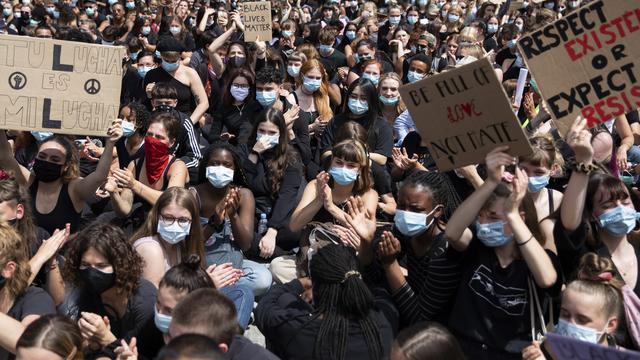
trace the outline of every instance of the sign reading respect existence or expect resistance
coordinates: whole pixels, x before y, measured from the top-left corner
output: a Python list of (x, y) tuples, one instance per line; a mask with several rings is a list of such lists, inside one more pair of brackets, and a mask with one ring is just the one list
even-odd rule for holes
[(427, 146), (440, 171), (445, 171), (471, 164), (483, 163), (486, 155), (497, 146), (508, 145), (510, 154), (516, 156), (529, 154), (532, 150), (525, 134), (511, 107), (510, 103), (488, 59), (484, 58), (458, 68), (401, 87), (400, 91), (403, 101), (409, 110), (422, 138), (422, 142)]
[(119, 102), (123, 70), (122, 63), (124, 48), (28, 37), (22, 36), (0, 35), (0, 129), (45, 131), (66, 134), (104, 136), (111, 122), (119, 116)]
[(241, 7), (244, 26), (245, 26), (244, 37), (245, 41), (249, 42), (253, 42), (257, 40), (270, 42), (272, 37), (272, 26), (271, 1), (260, 1), (258, 2), (246, 2), (238, 3)]
[(640, 2), (636, 0), (598, 0), (590, 3), (568, 14), (561, 19), (521, 38), (518, 43), (520, 53), (531, 71), (549, 108), (559, 130), (564, 134), (578, 115), (582, 115), (587, 121), (589, 128), (640, 107), (640, 70), (638, 62), (640, 61)]

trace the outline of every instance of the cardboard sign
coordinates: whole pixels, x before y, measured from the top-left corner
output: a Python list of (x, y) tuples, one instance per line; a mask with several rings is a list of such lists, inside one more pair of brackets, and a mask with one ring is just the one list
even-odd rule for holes
[(119, 116), (119, 102), (122, 79), (122, 58), (124, 54), (124, 48), (28, 37), (24, 36), (0, 35), (0, 129), (43, 131), (66, 134), (100, 136), (105, 136), (110, 123)]
[(640, 107), (640, 64), (636, 64), (640, 58), (640, 2), (625, 0), (598, 0), (590, 3), (568, 14), (561, 19), (521, 38), (518, 43), (520, 53), (532, 73), (549, 108), (559, 130), (564, 134), (578, 115), (583, 115), (590, 128)]
[(258, 37), (260, 41), (271, 41), (272, 37), (272, 28), (271, 5), (271, 1), (262, 1), (258, 2), (245, 2), (238, 4), (241, 6), (244, 25), (245, 26), (244, 39), (247, 42), (254, 42)]
[(488, 59), (484, 58), (461, 67), (400, 87), (401, 98), (409, 110), (422, 138), (423, 143), (427, 146), (440, 171), (445, 171), (471, 164), (483, 163), (486, 154), (499, 145), (510, 145), (509, 153), (514, 156), (529, 154), (532, 151), (526, 136), (519, 123)]
[(627, 360), (640, 359), (640, 353), (628, 350), (619, 350), (614, 347), (609, 347), (586, 342), (553, 333), (547, 333), (545, 342), (551, 347), (555, 359), (570, 360), (599, 360), (603, 359), (614, 360)]

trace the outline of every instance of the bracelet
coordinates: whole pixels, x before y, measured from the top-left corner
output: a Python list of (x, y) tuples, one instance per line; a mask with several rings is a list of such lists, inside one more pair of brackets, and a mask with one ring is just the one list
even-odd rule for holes
[(587, 175), (594, 171), (595, 171), (599, 168), (597, 166), (591, 163), (574, 163), (572, 166), (573, 171), (575, 171), (581, 173), (587, 174)]
[(518, 243), (516, 242), (519, 247), (523, 246), (533, 239), (534, 237), (533, 233), (530, 238), (524, 242), (520, 243)]

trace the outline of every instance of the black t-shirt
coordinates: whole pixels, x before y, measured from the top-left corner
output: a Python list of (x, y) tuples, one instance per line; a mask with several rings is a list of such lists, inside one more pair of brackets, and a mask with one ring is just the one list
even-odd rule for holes
[(499, 50), (497, 54), (496, 55), (496, 60), (495, 58), (496, 63), (502, 67), (503, 63), (508, 59), (516, 59), (516, 55), (512, 53), (510, 49), (508, 48), (504, 48), (500, 50)]
[(345, 54), (338, 50), (334, 49), (331, 55), (327, 57), (320, 56), (320, 60), (325, 68), (330, 79), (333, 78), (336, 73), (338, 68), (348, 66), (347, 63)]
[[(449, 322), (450, 328), (463, 345), (463, 350), (467, 350), (483, 344), (491, 351), (509, 357), (508, 354), (514, 354), (515, 358), (521, 359), (521, 350), (530, 343), (531, 332), (529, 306), (532, 305), (528, 288), (528, 279), (532, 275), (524, 259), (516, 259), (506, 267), (502, 267), (495, 252), (495, 249), (484, 246), (481, 241), (474, 237), (463, 259), (463, 274)], [(545, 292), (553, 296), (559, 294), (563, 278), (559, 275), (555, 285), (548, 289), (537, 288), (538, 296), (542, 305)], [(558, 274), (561, 274), (560, 264), (556, 256), (551, 252), (546, 250)], [(474, 358), (474, 354), (467, 353), (468, 358)]]
[[(7, 315), (16, 320), (21, 321), (26, 317), (30, 315), (39, 315), (39, 316), (56, 313), (55, 305), (50, 295), (40, 288), (35, 286), (31, 286), (26, 289), (26, 291), (15, 299), (14, 303), (7, 313)], [(15, 359), (15, 356), (4, 349), (0, 347), (0, 360)]]
[[(193, 95), (189, 86), (179, 81), (161, 67), (156, 68), (151, 70), (145, 75), (143, 83), (143, 89), (146, 89), (146, 86), (151, 83), (167, 83), (175, 88), (178, 94), (178, 103), (175, 109), (183, 113), (190, 114), (197, 106)], [(151, 110), (152, 108), (150, 99), (145, 99), (147, 107)]]
[(225, 354), (225, 358), (231, 360), (245, 360), (243, 359), (252, 360), (278, 360), (279, 358), (264, 348), (252, 342), (247, 338), (241, 335), (236, 335), (233, 340), (229, 349), (228, 353)]
[[(381, 117), (378, 117), (372, 126), (371, 133), (368, 141), (369, 151), (389, 157), (393, 156), (391, 153), (393, 146), (393, 130), (391, 126), (386, 120)], [(333, 147), (334, 139), (342, 126), (346, 123), (351, 120), (348, 115), (341, 114), (336, 116), (326, 128), (321, 143), (321, 154), (329, 150)], [(355, 118), (353, 121), (359, 122)]]

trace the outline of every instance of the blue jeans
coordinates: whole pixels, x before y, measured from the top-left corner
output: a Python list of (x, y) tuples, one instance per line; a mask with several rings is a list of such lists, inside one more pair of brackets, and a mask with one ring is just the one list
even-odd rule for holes
[(629, 150), (627, 154), (627, 161), (630, 163), (636, 164), (640, 164), (640, 146), (634, 145)]
[(247, 328), (250, 320), (253, 309), (254, 298), (252, 290), (245, 286), (237, 284), (226, 286), (219, 290), (223, 294), (233, 301), (237, 311), (237, 316), (240, 327), (244, 330)]
[(252, 290), (253, 294), (256, 298), (262, 296), (269, 290), (272, 283), (272, 275), (268, 268), (264, 265), (250, 260), (244, 259), (242, 262), (242, 266), (243, 274), (237, 283), (237, 284), (246, 286)]

